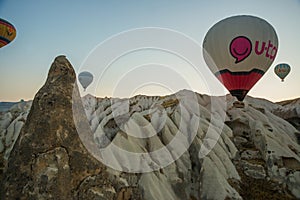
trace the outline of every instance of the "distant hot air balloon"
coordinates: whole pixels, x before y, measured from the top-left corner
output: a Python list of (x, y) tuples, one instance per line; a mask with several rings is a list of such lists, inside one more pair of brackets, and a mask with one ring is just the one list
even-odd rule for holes
[(84, 89), (84, 91), (85, 91), (87, 87), (91, 84), (93, 80), (93, 76), (90, 72), (84, 71), (85, 72), (81, 72), (78, 77), (80, 83)]
[(12, 24), (5, 20), (0, 18), (0, 48), (1, 48), (6, 45), (10, 43), (16, 36), (16, 30), (14, 26)]
[(252, 16), (242, 15), (240, 16), (235, 16), (224, 19), (215, 24), (207, 33), (203, 42), (203, 55), (206, 63), (210, 69), (214, 74), (229, 91), (234, 96), (240, 101), (243, 101), (247, 93), (264, 74), (272, 64), (276, 56), (278, 47), (278, 40), (277, 35), (273, 27), (266, 21), (260, 18)]
[(276, 65), (274, 69), (276, 75), (280, 78), (281, 78), (282, 83), (283, 82), (285, 77), (289, 74), (290, 70), (291, 70), (289, 65), (285, 63), (281, 63), (281, 64)]

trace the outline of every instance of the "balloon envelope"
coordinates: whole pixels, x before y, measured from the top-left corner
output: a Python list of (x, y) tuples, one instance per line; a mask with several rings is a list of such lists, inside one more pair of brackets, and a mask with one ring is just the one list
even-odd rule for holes
[(12, 24), (5, 20), (0, 18), (0, 48), (10, 43), (16, 36), (16, 30), (14, 26)]
[(278, 40), (277, 35), (273, 27), (266, 21), (260, 18), (252, 16), (242, 15), (227, 18), (220, 21), (210, 28), (205, 37), (203, 43), (203, 55), (206, 63), (210, 69), (214, 74), (229, 91), (232, 95), (237, 97), (241, 102), (249, 91), (264, 74), (272, 64), (276, 56), (278, 47)]
[(84, 90), (91, 84), (93, 80), (93, 76), (90, 72), (84, 71), (85, 72), (81, 72), (78, 76), (79, 81), (82, 86), (84, 89)]
[(281, 78), (282, 81), (284, 81), (284, 78), (289, 74), (290, 70), (291, 70), (289, 65), (285, 63), (281, 63), (281, 64), (276, 65), (274, 69), (276, 75), (280, 78)]

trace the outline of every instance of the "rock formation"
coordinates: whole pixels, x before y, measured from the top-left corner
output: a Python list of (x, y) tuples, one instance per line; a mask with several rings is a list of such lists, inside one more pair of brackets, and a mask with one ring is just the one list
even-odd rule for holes
[[(15, 144), (12, 152), (9, 158), (7, 167), (1, 187), (1, 199), (81, 199), (95, 194), (88, 194), (94, 192), (90, 186), (93, 184), (97, 184), (101, 185), (101, 190), (109, 196), (103, 196), (103, 199), (116, 196), (116, 194), (110, 194), (112, 185), (106, 177), (107, 175), (102, 164), (91, 156), (86, 150), (82, 144), (79, 138), (74, 125), (72, 110), (72, 104), (79, 96), (72, 99), (73, 91), (74, 87), (78, 91), (75, 83), (76, 77), (74, 70), (68, 60), (63, 56), (58, 56), (54, 61), (51, 66), (46, 83), (38, 92), (33, 100), (30, 112), (27, 118), (27, 122), (24, 126)], [(104, 184), (108, 187), (109, 191), (105, 192)], [(115, 193), (120, 192), (115, 188)]]
[[(265, 100), (247, 97), (244, 108), (232, 107), (234, 100), (231, 96), (221, 97), (211, 97), (184, 90), (172, 95), (161, 97), (136, 96), (129, 99), (97, 98), (91, 95), (80, 98), (77, 86), (75, 73), (71, 65), (63, 55), (55, 59), (50, 69), (46, 83), (35, 96), (29, 113), (30, 102), (13, 115), (11, 110), (0, 115), (0, 128), (1, 138), (3, 178), (0, 187), (1, 199), (150, 199), (265, 199), (293, 199), (300, 198), (300, 145), (296, 142), (300, 132), (281, 116), (278, 110), (286, 110), (285, 116), (289, 116), (286, 105), (275, 104)], [(124, 151), (108, 148), (114, 145), (128, 152), (140, 155), (136, 160), (124, 155)], [(299, 110), (300, 106), (295, 100), (292, 110)], [(162, 154), (154, 154), (161, 149), (167, 150)], [(299, 112), (292, 116), (299, 118)], [(178, 149), (186, 150), (178, 153)], [(172, 144), (179, 138), (179, 142)], [(106, 155), (106, 149), (110, 149)]]
[[(276, 103), (282, 106), (273, 111), (274, 114), (288, 121), (300, 131), (300, 99), (292, 99), (294, 100), (289, 100)], [(299, 138), (299, 144), (300, 142), (300, 136)]]

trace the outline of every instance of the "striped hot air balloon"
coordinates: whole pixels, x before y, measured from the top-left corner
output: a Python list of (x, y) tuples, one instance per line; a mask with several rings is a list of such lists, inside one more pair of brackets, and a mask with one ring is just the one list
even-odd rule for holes
[(214, 74), (229, 91), (234, 96), (241, 102), (244, 98), (249, 91), (264, 74), (269, 68), (273, 62), (276, 56), (278, 47), (278, 40), (277, 35), (273, 27), (266, 21), (258, 17), (245, 15), (240, 15), (227, 18), (220, 21), (210, 28), (205, 37), (203, 43), (203, 55), (206, 63), (210, 69)]
[(6, 45), (10, 43), (16, 36), (16, 30), (14, 26), (12, 24), (5, 20), (0, 18), (0, 48), (1, 48)]
[(282, 83), (283, 82), (285, 77), (289, 74), (291, 69), (289, 65), (285, 63), (280, 63), (282, 64), (277, 64), (274, 69), (275, 74), (280, 78), (281, 78)]

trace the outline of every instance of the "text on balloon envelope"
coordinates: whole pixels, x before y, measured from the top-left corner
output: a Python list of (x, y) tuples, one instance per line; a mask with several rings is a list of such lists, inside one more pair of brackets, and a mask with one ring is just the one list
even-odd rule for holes
[[(235, 63), (238, 63), (244, 60), (251, 54), (252, 50), (252, 46), (253, 46), (250, 39), (244, 36), (238, 36), (231, 40), (229, 47), (230, 52), (232, 56), (236, 59)], [(269, 40), (268, 39), (268, 43), (263, 41), (257, 41), (259, 40), (255, 41), (254, 52), (258, 55), (264, 55), (271, 60), (274, 60), (276, 56), (277, 52), (277, 47)], [(265, 53), (265, 54), (262, 53), (266, 52)]]

